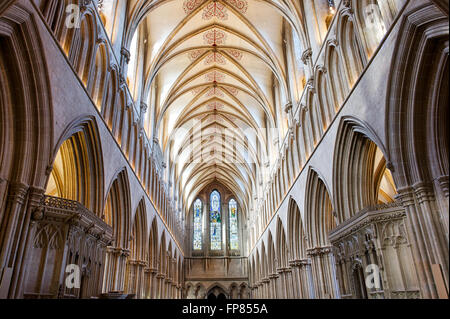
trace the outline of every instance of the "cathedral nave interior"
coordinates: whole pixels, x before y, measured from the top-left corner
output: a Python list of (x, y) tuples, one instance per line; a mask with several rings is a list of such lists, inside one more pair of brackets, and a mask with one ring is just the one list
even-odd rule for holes
[(0, 299), (448, 299), (449, 281), (448, 53), (448, 0), (4, 0), (0, 1)]

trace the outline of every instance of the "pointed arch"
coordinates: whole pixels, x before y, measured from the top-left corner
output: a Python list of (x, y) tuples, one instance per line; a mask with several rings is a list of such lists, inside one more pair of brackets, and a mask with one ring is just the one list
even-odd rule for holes
[[(399, 188), (440, 177), (449, 175), (448, 156), (449, 135), (446, 120), (448, 113), (448, 29), (447, 25), (448, 17), (444, 16), (436, 7), (430, 5), (417, 8), (413, 21), (403, 20), (402, 29), (409, 33), (399, 38), (397, 44), (391, 69), (387, 95), (386, 132), (387, 147), (395, 170), (394, 175), (398, 180)], [(418, 31), (419, 26), (427, 31)], [(448, 177), (447, 179), (447, 194), (448, 198)], [(437, 165), (430, 165), (435, 160)], [(433, 141), (427, 145), (426, 141)]]
[[(448, 157), (449, 136), (447, 119), (449, 106), (448, 93), (449, 84), (448, 69), (449, 65), (448, 16), (431, 4), (424, 4), (407, 13), (399, 28), (400, 35), (396, 44), (388, 83), (386, 121), (386, 138), (400, 200), (406, 204), (408, 228), (410, 233), (414, 257), (422, 293), (425, 298), (438, 298), (435, 279), (431, 274), (433, 265), (440, 264), (441, 269), (448, 269), (449, 218), (448, 209), (449, 186)], [(441, 278), (448, 291), (449, 285), (449, 273), (444, 271)], [(434, 239), (432, 244), (428, 238)]]
[(285, 228), (279, 216), (277, 219), (276, 234), (276, 252), (278, 263), (280, 268), (285, 268), (289, 267), (290, 252), (288, 248), (285, 232)]
[(338, 48), (338, 44), (337, 40), (333, 39), (334, 40), (329, 40), (326, 48), (325, 59), (325, 64), (328, 71), (328, 88), (330, 89), (330, 93), (332, 97), (334, 111), (337, 112), (341, 107), (343, 103), (348, 92), (348, 82), (342, 76), (346, 74), (342, 70), (342, 58), (340, 52)]
[(340, 13), (339, 17), (337, 34), (337, 38), (341, 46), (343, 61), (348, 78), (349, 86), (353, 87), (363, 70), (366, 63), (366, 57), (361, 50), (363, 46), (360, 39), (357, 26), (355, 23), (351, 9), (346, 9)]
[(104, 218), (107, 224), (109, 224), (113, 229), (113, 233), (115, 241), (115, 246), (125, 249), (128, 249), (129, 245), (130, 232), (131, 206), (128, 174), (126, 168), (124, 168), (115, 175), (109, 189), (104, 210)]
[(149, 264), (151, 268), (156, 269), (158, 266), (157, 262), (158, 258), (158, 248), (160, 244), (158, 236), (158, 232), (157, 217), (154, 217), (151, 225), (149, 237)]
[(278, 259), (277, 251), (275, 248), (275, 244), (273, 236), (271, 231), (269, 229), (269, 232), (267, 240), (267, 249), (262, 251), (266, 252), (265, 253), (265, 257), (267, 260), (265, 265), (264, 276), (263, 278), (267, 278), (271, 275), (277, 273), (277, 268), (279, 267), (280, 263)]
[(393, 202), (397, 192), (390, 170), (385, 167), (389, 165), (385, 157), (386, 153), (383, 146), (378, 138), (369, 125), (355, 118), (346, 116), (342, 118), (339, 127), (335, 146), (333, 170), (333, 185), (335, 204), (338, 222), (341, 223), (349, 219), (364, 208), (376, 206), (381, 202)]
[(105, 39), (98, 39), (97, 42), (95, 52), (95, 59), (91, 61), (90, 69), (90, 73), (87, 85), (87, 88), (94, 103), (98, 110), (103, 114), (104, 112), (102, 108), (104, 104), (104, 99), (105, 89), (111, 75), (109, 70), (111, 69), (109, 65), (110, 61), (108, 48)]
[(141, 199), (136, 210), (132, 231), (131, 241), (130, 246), (131, 253), (130, 255), (132, 259), (138, 260), (142, 261), (146, 259), (148, 255), (148, 236), (147, 217), (145, 204), (145, 200)]
[(323, 180), (314, 169), (310, 168), (308, 173), (305, 196), (305, 209), (307, 233), (309, 248), (314, 248), (328, 246), (329, 244), (328, 233), (337, 226), (333, 213), (332, 201), (331, 200), (326, 186)]
[[(23, 269), (24, 251), (20, 248), (26, 241), (29, 227), (27, 201), (38, 193), (40, 197), (45, 186), (51, 160), (54, 141), (54, 122), (49, 72), (44, 46), (41, 37), (42, 27), (33, 15), (35, 11), (31, 3), (15, 3), (2, 1), (0, 5), (0, 142), (0, 248), (2, 254), (0, 268), (20, 274)], [(22, 298), (21, 286), (17, 282), (22, 280), (15, 275), (8, 279), (3, 270), (1, 298)]]
[(80, 17), (80, 28), (76, 29), (70, 43), (68, 54), (69, 59), (82, 82), (87, 86), (89, 78), (89, 74), (91, 66), (91, 61), (94, 61), (95, 47), (95, 36), (97, 33), (97, 25), (95, 17), (95, 13), (92, 8), (88, 8)]
[(160, 274), (165, 274), (167, 270), (166, 263), (167, 253), (166, 234), (164, 229), (160, 237), (160, 245), (158, 249), (159, 253), (158, 254), (158, 270)]
[(77, 201), (84, 205), (85, 207), (99, 216), (102, 216), (103, 207), (104, 179), (103, 156), (98, 128), (94, 116), (76, 118), (64, 131), (58, 141), (56, 150), (53, 156), (52, 170), (48, 177), (47, 188), (47, 195), (55, 196)]
[(300, 260), (305, 259), (307, 255), (306, 254), (307, 245), (306, 240), (306, 235), (303, 224), (302, 218), (299, 207), (294, 199), (290, 198), (289, 202), (288, 211), (288, 241), (290, 245), (290, 250), (292, 254), (294, 259)]

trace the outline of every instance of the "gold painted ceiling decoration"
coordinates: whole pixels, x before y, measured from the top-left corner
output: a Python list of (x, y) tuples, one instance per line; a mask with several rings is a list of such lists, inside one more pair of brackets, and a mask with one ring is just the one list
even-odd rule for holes
[(290, 99), (286, 77), (285, 33), (293, 24), (292, 8), (296, 5), (293, 1), (267, 0), (133, 0), (134, 4), (129, 19), (131, 25), (139, 25), (140, 40), (142, 44), (146, 94), (143, 98), (147, 100), (150, 107), (147, 131), (159, 141), (167, 168), (165, 173), (167, 182), (173, 195), (182, 201), (181, 206), (187, 211), (201, 190), (216, 179), (234, 192), (243, 211), (250, 211), (255, 194), (262, 194), (262, 185), (267, 182), (270, 169), (276, 160), (274, 154), (279, 154), (273, 141), (283, 139), (287, 131), (285, 113), (279, 110)]

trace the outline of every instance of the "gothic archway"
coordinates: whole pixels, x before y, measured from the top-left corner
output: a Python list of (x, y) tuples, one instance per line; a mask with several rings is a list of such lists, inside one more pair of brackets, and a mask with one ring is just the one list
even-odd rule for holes
[[(405, 207), (407, 214), (407, 227), (412, 239), (413, 252), (422, 292), (424, 298), (438, 298), (436, 283), (448, 291), (449, 283), (449, 257), (448, 253), (449, 235), (449, 221), (448, 206), (449, 190), (448, 125), (446, 121), (448, 114), (448, 65), (449, 46), (448, 37), (448, 16), (432, 4), (425, 4), (408, 13), (402, 21), (391, 68), (388, 86), (386, 121), (386, 138), (393, 168), (393, 175), (398, 187), (399, 197)], [(432, 244), (427, 238), (435, 238)]]
[(229, 299), (229, 296), (225, 289), (219, 285), (215, 285), (215, 286), (209, 289), (207, 293), (207, 299), (211, 301), (215, 301), (215, 300), (219, 301)]
[(23, 279), (25, 268), (22, 262), (31, 214), (44, 192), (46, 176), (52, 155), (53, 135), (53, 116), (52, 103), (46, 59), (40, 33), (41, 28), (37, 26), (33, 16), (34, 8), (30, 2), (14, 4), (10, 1), (2, 1), (0, 8), (0, 144), (0, 248), (2, 254), (0, 261), (0, 269), (7, 270), (10, 275), (0, 278), (0, 286), (5, 288), (0, 292), (0, 298), (23, 298)]

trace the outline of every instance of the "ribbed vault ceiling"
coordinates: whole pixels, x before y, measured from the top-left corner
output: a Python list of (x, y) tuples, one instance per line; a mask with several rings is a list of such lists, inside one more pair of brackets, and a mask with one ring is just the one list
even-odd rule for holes
[(242, 206), (247, 209), (251, 198), (264, 182), (264, 173), (274, 161), (270, 152), (274, 138), (283, 139), (282, 132), (286, 130), (286, 119), (280, 120), (279, 107), (290, 100), (287, 91), (285, 51), (283, 40), (286, 26), (295, 28), (300, 25), (294, 12), (298, 12), (292, 1), (238, 0), (172, 0), (146, 1), (132, 1), (129, 22), (129, 43), (138, 26), (145, 35), (145, 86), (156, 106), (154, 137), (158, 137), (167, 166), (170, 181), (174, 181), (174, 193), (180, 194), (185, 208), (189, 207), (201, 189), (216, 179), (234, 192)]

